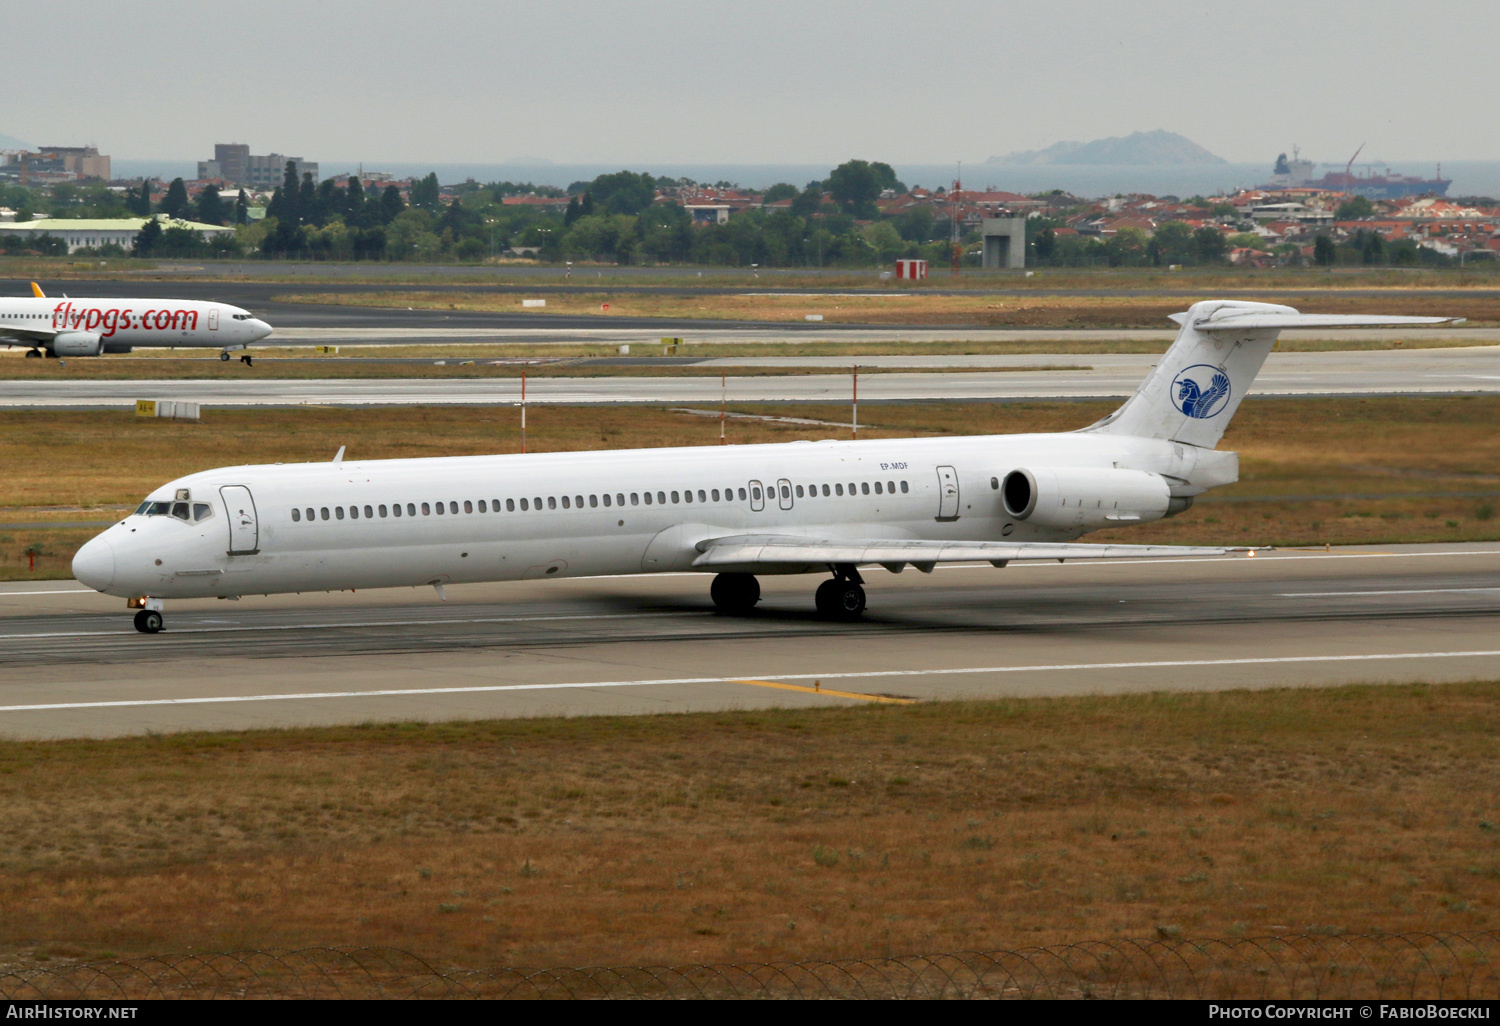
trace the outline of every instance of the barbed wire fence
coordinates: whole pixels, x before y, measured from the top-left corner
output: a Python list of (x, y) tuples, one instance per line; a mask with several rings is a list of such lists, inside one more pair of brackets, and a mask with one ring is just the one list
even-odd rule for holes
[(1026, 999), (1031, 998), (1348, 999), (1437, 999), (1492, 998), (1500, 993), (1500, 970), (1493, 957), (1500, 942), (1500, 930), (1468, 933), (1368, 935), (1314, 935), (1198, 941), (1176, 939), (1099, 941), (1002, 951), (823, 961), (627, 967), (469, 969), (437, 966), (410, 953), (392, 948), (316, 948), (177, 955), (55, 965), (0, 973), (0, 996), (10, 999), (289, 998), (483, 998), (487, 999), (730, 998)]

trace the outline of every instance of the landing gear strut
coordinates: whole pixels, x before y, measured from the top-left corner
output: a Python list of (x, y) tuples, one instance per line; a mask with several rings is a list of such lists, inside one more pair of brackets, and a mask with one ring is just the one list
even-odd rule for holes
[(754, 575), (741, 573), (721, 573), (716, 576), (712, 582), (710, 595), (719, 613), (734, 615), (748, 613), (761, 598), (760, 586)]
[(142, 633), (153, 634), (161, 631), (164, 624), (161, 612), (149, 609), (144, 609), (135, 613), (134, 624), (136, 630)]
[(841, 564), (830, 567), (835, 577), (820, 585), (815, 594), (816, 608), (821, 615), (840, 620), (854, 620), (860, 618), (866, 607), (866, 598), (862, 580), (856, 567), (851, 564)]

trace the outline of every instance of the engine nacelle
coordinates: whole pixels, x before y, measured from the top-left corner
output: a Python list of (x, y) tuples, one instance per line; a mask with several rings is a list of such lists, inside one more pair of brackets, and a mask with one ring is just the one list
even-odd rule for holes
[(61, 332), (53, 338), (50, 348), (57, 357), (80, 357), (101, 355), (103, 349), (102, 336), (96, 332), (80, 331)]
[(1013, 470), (1002, 482), (1002, 498), (1006, 513), (1015, 519), (1045, 528), (1094, 530), (1105, 527), (1153, 521), (1175, 512), (1167, 481), (1161, 475), (1140, 471), (1109, 468), (1045, 468)]

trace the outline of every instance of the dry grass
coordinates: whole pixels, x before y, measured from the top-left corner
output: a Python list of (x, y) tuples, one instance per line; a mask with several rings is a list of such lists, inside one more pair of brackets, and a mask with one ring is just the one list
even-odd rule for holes
[[(1251, 400), (1241, 407), (1222, 445), (1242, 452), (1242, 482), (1216, 491), (1182, 516), (1144, 526), (1096, 533), (1089, 539), (1140, 542), (1277, 545), (1500, 540), (1500, 436), (1489, 426), (1500, 419), (1500, 397), (1312, 400)], [(8, 469), (0, 499), (0, 523), (111, 518), (169, 479), (200, 470), (243, 463), (325, 461), (340, 444), (349, 444), (351, 459), (481, 454), (519, 451), (518, 413), (512, 408), (432, 407), (383, 409), (209, 410), (200, 424), (162, 422), (122, 412), (0, 412), (0, 464)], [(719, 427), (712, 419), (652, 408), (534, 407), (528, 414), (529, 449), (543, 451), (717, 444)], [(1074, 430), (1106, 414), (1113, 403), (1024, 402), (1001, 404), (867, 404), (862, 414), (862, 438)], [(0, 530), (0, 579), (51, 579), (68, 576), (72, 554), (91, 531)], [(727, 426), (732, 444), (843, 436), (842, 428), (734, 419)], [(734, 405), (733, 412), (847, 423), (847, 406)], [(27, 548), (40, 552), (35, 571), (28, 569)], [(1378, 439), (1399, 439), (1400, 445), (1373, 445)]]
[(834, 957), (1025, 946), (1086, 938), (1489, 929), (1500, 916), (1500, 711), (1493, 684), (1183, 694), (621, 718), (546, 719), (0, 745), (0, 791), (9, 815), (0, 842), (0, 943), (30, 958), (322, 944), (391, 945), (462, 964), (636, 964)]
[[(1184, 299), (1154, 295), (1050, 296), (1004, 297), (936, 294), (914, 290), (903, 294), (829, 295), (700, 294), (677, 295), (600, 292), (595, 294), (548, 294), (546, 308), (524, 310), (529, 314), (613, 317), (647, 317), (803, 323), (808, 315), (821, 315), (826, 322), (875, 324), (1052, 328), (1095, 328), (1162, 327), (1169, 315), (1184, 309)], [(1335, 291), (1312, 300), (1308, 297), (1256, 292), (1238, 297), (1293, 304), (1320, 313), (1388, 313), (1396, 303), (1404, 315), (1461, 316), (1476, 324), (1500, 323), (1500, 296), (1486, 293), (1456, 298), (1409, 291), (1378, 297), (1340, 295)], [(522, 313), (521, 296), (488, 292), (412, 292), (309, 293), (275, 297), (278, 301), (352, 306)]]

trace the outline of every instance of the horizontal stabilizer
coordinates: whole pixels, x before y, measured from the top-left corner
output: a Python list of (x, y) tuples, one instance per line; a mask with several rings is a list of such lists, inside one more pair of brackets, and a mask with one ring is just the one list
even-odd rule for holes
[(1212, 556), (1254, 551), (1229, 547), (1071, 543), (908, 540), (820, 539), (785, 536), (743, 536), (709, 539), (697, 544), (701, 553), (691, 565), (700, 568), (762, 564), (930, 564), (948, 562), (1122, 558), (1162, 558)]
[(1321, 314), (1262, 312), (1246, 312), (1220, 308), (1216, 315), (1193, 322), (1193, 326), (1202, 331), (1265, 329), (1377, 327), (1398, 327), (1464, 323), (1464, 318), (1358, 314)]

